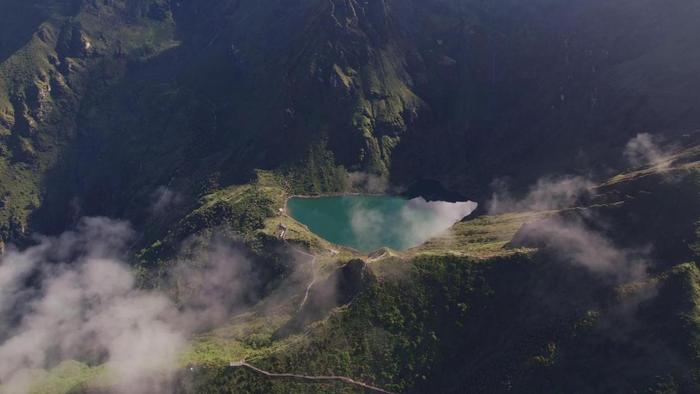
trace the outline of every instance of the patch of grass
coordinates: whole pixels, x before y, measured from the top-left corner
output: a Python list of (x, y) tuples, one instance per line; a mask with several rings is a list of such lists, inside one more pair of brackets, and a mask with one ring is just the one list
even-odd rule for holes
[(601, 184), (602, 188), (615, 186), (622, 183), (640, 179), (647, 176), (656, 175), (673, 176), (676, 174), (692, 170), (696, 170), (700, 168), (700, 146), (693, 146), (682, 150), (664, 158), (659, 162), (649, 166), (624, 172), (613, 177)]
[(181, 359), (181, 363), (213, 367), (227, 366), (230, 362), (248, 359), (268, 350), (273, 344), (273, 333), (289, 319), (290, 315), (282, 313), (270, 314), (251, 312), (235, 318), (228, 324), (207, 333), (196, 336), (192, 341), (188, 349)]
[(264, 228), (266, 219), (274, 215), (274, 200), (276, 189), (254, 185), (235, 186), (206, 195), (201, 199), (199, 207), (194, 210), (179, 222), (174, 232), (175, 239), (181, 240), (185, 237), (199, 232), (205, 229), (209, 229), (224, 225), (228, 225), (232, 229), (245, 237), (253, 235), (255, 231)]
[(524, 250), (506, 249), (505, 247), (521, 227), (528, 222), (542, 219), (553, 212), (523, 212), (484, 216), (458, 223), (444, 234), (428, 241), (424, 244), (407, 252), (408, 255), (416, 256), (425, 255), (439, 255), (450, 254), (480, 258), (488, 258), (496, 256), (504, 256), (522, 252)]
[(57, 394), (79, 392), (87, 388), (102, 385), (108, 386), (108, 380), (107, 371), (104, 366), (94, 367), (72, 360), (68, 360), (61, 363), (57, 366), (48, 371), (43, 372), (34, 379), (34, 383), (29, 392), (32, 394)]

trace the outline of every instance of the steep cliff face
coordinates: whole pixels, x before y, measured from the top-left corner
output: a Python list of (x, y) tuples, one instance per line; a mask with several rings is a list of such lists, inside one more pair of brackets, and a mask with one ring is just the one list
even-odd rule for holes
[(31, 21), (26, 24), (4, 25), (2, 52), (3, 60), (0, 66), (0, 189), (3, 208), (0, 212), (0, 237), (4, 238), (21, 236), (26, 230), (27, 214), (40, 205), (40, 191), (43, 175), (56, 160), (61, 144), (71, 139), (74, 132), (74, 119), (79, 107), (79, 98), (85, 88), (85, 71), (93, 62), (91, 56), (96, 50), (80, 25), (69, 20), (74, 9), (60, 2), (43, 5), (36, 3), (6, 2), (4, 6), (12, 13), (4, 15), (18, 15), (26, 17)]
[(0, 49), (0, 189), (0, 238), (20, 240), (34, 229), (30, 224), (30, 215), (42, 206), (53, 184), (70, 187), (64, 174), (55, 172), (55, 166), (61, 163), (67, 149), (78, 140), (81, 109), (88, 103), (86, 98), (98, 96), (110, 80), (118, 77), (129, 61), (158, 50), (158, 46), (167, 44), (165, 38), (154, 45), (150, 35), (168, 36), (169, 20), (157, 21), (147, 16), (148, 2), (132, 1), (117, 1), (106, 3), (71, 1), (39, 1), (31, 2), (5, 1), (1, 6), (8, 23), (3, 23)]

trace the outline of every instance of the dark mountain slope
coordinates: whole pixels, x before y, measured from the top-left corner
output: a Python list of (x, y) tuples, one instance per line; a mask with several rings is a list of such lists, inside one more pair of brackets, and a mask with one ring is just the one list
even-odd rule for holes
[[(158, 21), (145, 17), (149, 7), (147, 3), (138, 1), (101, 3), (48, 1), (27, 3), (9, 0), (2, 2), (2, 6), (19, 12), (2, 14), (9, 20), (29, 11), (31, 20), (20, 29), (12, 28), (14, 22), (4, 25), (8, 45), (22, 46), (12, 53), (2, 53), (5, 58), (0, 65), (0, 193), (2, 200), (0, 215), (0, 232), (2, 238), (20, 240), (33, 229), (28, 225), (28, 215), (40, 207), (45, 199), (57, 191), (52, 185), (61, 185), (64, 193), (71, 187), (65, 174), (54, 170), (55, 165), (65, 159), (65, 149), (71, 146), (80, 135), (78, 131), (82, 108), (88, 106), (84, 98), (99, 96), (106, 85), (119, 76), (126, 63), (131, 59), (145, 56), (170, 43), (166, 38), (171, 24), (166, 20)], [(39, 25), (31, 34), (27, 29), (34, 23)], [(83, 165), (91, 165), (87, 157)], [(59, 208), (66, 211), (65, 205)]]
[[(447, 174), (453, 183), (485, 185), (496, 176), (510, 176), (520, 183), (535, 173), (558, 171), (569, 172), (616, 165), (618, 148), (632, 135), (641, 131), (670, 132), (696, 128), (698, 112), (689, 109), (697, 99), (692, 76), (700, 66), (692, 48), (697, 47), (697, 7), (690, 2), (578, 2), (572, 3), (553, 2), (501, 3), (477, 8), (478, 22), (449, 22), (456, 14), (444, 12), (440, 30), (422, 31), (421, 36), (443, 41), (439, 52), (457, 61), (451, 74), (433, 66), (428, 75), (429, 82), (443, 98), (439, 103), (451, 103), (452, 109), (447, 105), (430, 105), (443, 115), (429, 121), (432, 129), (419, 131), (404, 139), (398, 150), (406, 152), (407, 158), (394, 160), (397, 173), (414, 163), (411, 173), (423, 171), (426, 177), (434, 176), (430, 172)], [(436, 50), (434, 45), (428, 45), (424, 52)], [(446, 73), (450, 80), (440, 83)]]
[[(388, 175), (395, 185), (408, 186), (418, 180), (434, 180), (463, 195), (482, 197), (495, 177), (514, 178), (517, 187), (550, 172), (593, 171), (603, 173), (619, 164), (619, 148), (635, 133), (646, 131), (678, 136), (698, 126), (696, 75), (700, 65), (695, 49), (698, 45), (698, 7), (691, 1), (599, 1), (570, 3), (561, 1), (514, 2), (446, 1), (327, 1), (315, 0), (264, 2), (220, 0), (215, 3), (152, 1), (41, 3), (38, 9), (7, 0), (4, 6), (21, 8), (34, 21), (16, 29), (6, 24), (8, 45), (3, 43), (4, 73), (15, 82), (2, 88), (6, 96), (21, 97), (12, 91), (30, 89), (42, 73), (21, 80), (16, 67), (32, 25), (53, 18), (65, 44), (53, 43), (21, 69), (38, 69), (55, 44), (61, 55), (85, 64), (73, 68), (71, 80), (90, 77), (90, 89), (71, 88), (71, 97), (81, 104), (62, 108), (56, 121), (69, 122), (59, 130), (75, 130), (75, 138), (58, 137), (71, 146), (48, 177), (39, 180), (51, 165), (15, 171), (21, 184), (32, 184), (27, 197), (12, 197), (9, 205), (17, 206), (16, 223), (23, 224), (26, 213), (45, 206), (34, 218), (35, 228), (63, 228), (75, 214), (64, 209), (72, 200), (84, 214), (107, 214), (137, 219), (157, 186), (168, 185), (194, 200), (204, 188), (248, 182), (255, 168), (280, 169), (311, 166), (310, 149), (332, 152), (334, 161), (349, 170)], [(3, 129), (15, 129), (2, 143), (15, 159), (36, 151), (31, 138), (23, 137), (11, 114), (23, 112), (6, 101)], [(85, 38), (96, 46), (87, 54), (65, 52)], [(55, 129), (41, 122), (32, 127), (44, 136), (57, 136)], [(30, 111), (40, 110), (38, 101), (23, 100)]]

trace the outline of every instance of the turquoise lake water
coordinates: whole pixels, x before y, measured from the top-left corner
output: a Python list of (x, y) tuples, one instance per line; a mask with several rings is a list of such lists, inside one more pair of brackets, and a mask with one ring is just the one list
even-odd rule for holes
[(363, 252), (370, 252), (385, 247), (401, 251), (417, 246), (429, 239), (447, 230), (454, 224), (470, 214), (476, 207), (476, 203), (470, 202), (451, 203), (447, 202), (428, 202), (421, 198), (412, 199), (390, 196), (347, 195), (341, 196), (310, 198), (292, 198), (288, 200), (287, 208), (290, 215), (321, 237), (333, 243), (350, 247)]

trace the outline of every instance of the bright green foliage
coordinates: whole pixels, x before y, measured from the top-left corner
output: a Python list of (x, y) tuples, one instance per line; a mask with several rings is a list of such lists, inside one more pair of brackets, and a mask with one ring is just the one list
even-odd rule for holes
[(158, 261), (164, 263), (176, 257), (180, 250), (181, 243), (191, 236), (203, 236), (209, 239), (217, 232), (220, 236), (225, 234), (245, 240), (253, 247), (256, 243), (257, 230), (261, 230), (265, 227), (267, 219), (275, 215), (275, 200), (279, 199), (277, 194), (281, 190), (273, 187), (262, 187), (254, 185), (235, 186), (206, 195), (200, 199), (199, 206), (174, 225), (164, 238), (155, 242), (139, 253), (139, 258), (148, 265)]
[(242, 191), (234, 191), (234, 198), (225, 192), (219, 192), (213, 195), (204, 197), (207, 203), (184, 218), (177, 227), (176, 237), (181, 238), (190, 234), (195, 234), (205, 228), (212, 228), (224, 225), (229, 226), (242, 234), (249, 234), (264, 227), (265, 219), (274, 214), (272, 200), (261, 190), (255, 186), (251, 186)]
[[(101, 382), (108, 383), (105, 367), (93, 367), (74, 361), (65, 361), (50, 370), (42, 373), (38, 373), (34, 380), (35, 384), (30, 389), (30, 394), (56, 394), (80, 392), (89, 387), (93, 388)], [(106, 383), (104, 387), (109, 387)]]
[(554, 213), (550, 212), (521, 212), (496, 215), (489, 215), (467, 220), (454, 225), (451, 230), (440, 236), (432, 239), (410, 252), (417, 255), (443, 255), (447, 253), (466, 256), (485, 258), (501, 255), (511, 254), (524, 251), (506, 247), (513, 237), (524, 224), (542, 219)]

